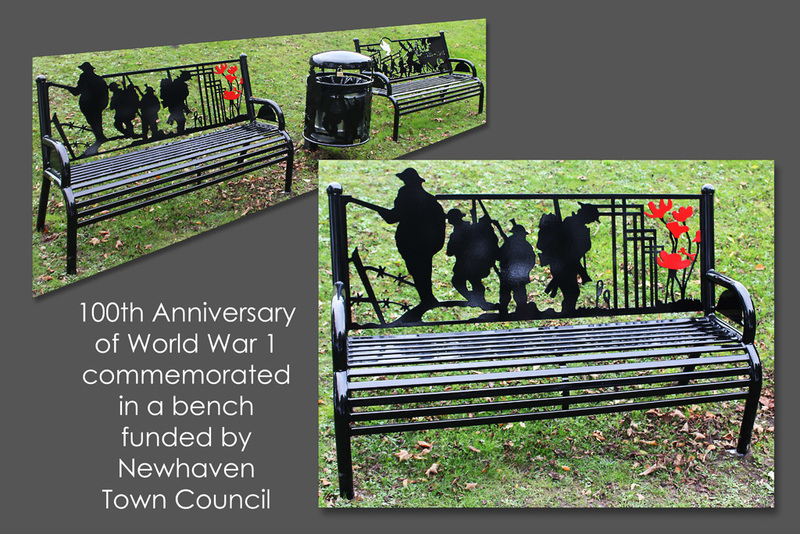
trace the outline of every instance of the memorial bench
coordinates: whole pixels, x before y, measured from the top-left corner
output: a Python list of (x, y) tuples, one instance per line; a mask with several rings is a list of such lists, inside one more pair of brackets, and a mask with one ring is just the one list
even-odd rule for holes
[(74, 86), (54, 82), (41, 75), (36, 78), (43, 164), (43, 176), (36, 227), (40, 231), (44, 230), (51, 182), (61, 189), (66, 210), (67, 274), (75, 273), (77, 266), (77, 229), (146, 206), (284, 162), (284, 191), (290, 193), (294, 150), (291, 139), (285, 130), (284, 116), (278, 103), (252, 96), (246, 54), (238, 59), (98, 75), (90, 62), (79, 65), (82, 72)]
[(356, 52), (373, 58), (373, 94), (388, 98), (392, 104), (394, 112), (393, 140), (397, 142), (400, 116), (478, 96), (478, 113), (483, 112), (484, 84), (478, 77), (474, 64), (466, 59), (450, 58), (444, 32), (437, 36), (402, 39), (383, 38), (376, 43), (362, 44), (358, 38), (354, 39)]
[(736, 453), (748, 452), (761, 389), (761, 367), (755, 345), (755, 309), (745, 287), (714, 269), (713, 187), (705, 186), (700, 194), (669, 195), (451, 194), (428, 195), (412, 168), (397, 175), (404, 181), (391, 210), (346, 194), (338, 183), (328, 186), (333, 281), (332, 334), (334, 414), (340, 495), (354, 497), (351, 445), (352, 436), (547, 419), (745, 399)]

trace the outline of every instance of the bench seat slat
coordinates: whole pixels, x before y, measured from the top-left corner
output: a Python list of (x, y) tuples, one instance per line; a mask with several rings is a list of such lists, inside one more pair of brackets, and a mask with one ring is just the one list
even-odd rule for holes
[[(594, 406), (531, 412), (513, 413), (499, 415), (441, 419), (361, 426), (352, 426), (351, 435), (366, 435), (390, 432), (403, 432), (415, 430), (425, 430), (439, 428), (452, 428), (478, 425), (501, 424), (568, 417), (575, 417), (605, 413), (640, 411), (658, 408), (680, 406), (696, 403), (708, 402), (708, 399), (701, 395), (692, 397), (684, 397)], [(748, 397), (746, 393), (736, 392), (716, 395), (714, 400), (721, 401), (742, 399)]]
[[(477, 374), (444, 375), (426, 376), (401, 379), (374, 380), (361, 382), (350, 382), (349, 389), (354, 392), (368, 390), (437, 386), (444, 386), (469, 383), (529, 380), (546, 378), (655, 370), (696, 366), (739, 364), (746, 366), (750, 363), (747, 354), (734, 354), (730, 355), (695, 358), (627, 362), (620, 364), (583, 365), (575, 367), (563, 367), (552, 369), (519, 370), (502, 372), (489, 372)], [(662, 356), (677, 355), (679, 350), (656, 351)], [(704, 350), (709, 351), (712, 347), (705, 347)]]
[(663, 323), (646, 326), (631, 322), (628, 329), (603, 325), (588, 329), (568, 329), (562, 330), (532, 328), (507, 331), (489, 331), (466, 336), (443, 334), (433, 334), (424, 336), (388, 339), (383, 348), (376, 338), (350, 337), (348, 344), (348, 361), (351, 367), (407, 364), (414, 363), (460, 361), (471, 358), (488, 359), (526, 355), (548, 355), (605, 351), (621, 351), (639, 347), (678, 346), (694, 347), (710, 344), (720, 344), (741, 347), (738, 339), (729, 332), (717, 328), (706, 320), (673, 324)]
[(675, 372), (667, 374), (658, 374), (639, 376), (628, 376), (597, 378), (591, 378), (579, 381), (551, 382), (517, 385), (495, 385), (487, 391), (487, 387), (464, 389), (446, 389), (407, 393), (395, 393), (388, 395), (373, 394), (352, 396), (348, 401), (351, 407), (355, 408), (372, 406), (395, 405), (417, 403), (438, 403), (477, 398), (486, 398), (488, 392), (495, 397), (529, 396), (555, 392), (568, 393), (575, 390), (586, 390), (603, 388), (622, 388), (672, 382), (679, 379), (684, 381), (701, 380), (705, 381), (740, 376), (743, 371), (738, 367), (729, 367)]
[[(404, 418), (431, 417), (446, 415), (550, 407), (556, 406), (563, 407), (566, 398), (559, 396), (550, 397), (530, 398), (518, 400), (507, 400), (435, 406), (430, 405), (400, 410), (382, 410), (355, 412), (350, 416), (353, 422), (396, 419), (399, 415)], [(599, 404), (611, 401), (641, 397), (655, 397), (721, 390), (745, 390), (748, 385), (748, 380), (728, 380), (716, 382), (666, 386), (650, 388), (646, 391), (639, 389), (597, 392), (572, 395), (568, 397), (569, 404)]]
[(280, 136), (269, 135), (272, 131), (259, 132), (259, 130), (241, 126), (235, 128), (144, 149), (135, 152), (94, 161), (75, 166), (73, 170), (73, 185), (77, 195), (89, 195), (101, 190), (108, 183), (123, 185), (122, 179), (130, 176), (187, 162), (193, 164), (199, 155), (232, 148), (245, 146), (250, 143), (271, 139), (280, 140)]

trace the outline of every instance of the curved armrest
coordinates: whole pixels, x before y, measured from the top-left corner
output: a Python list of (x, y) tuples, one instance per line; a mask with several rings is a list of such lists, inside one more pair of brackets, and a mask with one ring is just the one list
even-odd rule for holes
[[(48, 157), (48, 161), (44, 162), (45, 167), (44, 172), (48, 173), (58, 184), (61, 188), (65, 188), (71, 186), (71, 179), (69, 155), (64, 144), (48, 136), (42, 136), (42, 145), (50, 149), (51, 151)], [(54, 152), (58, 159), (58, 163), (59, 167), (54, 171), (59, 174), (55, 174), (53, 170), (52, 153)]]
[(278, 128), (283, 131), (285, 128), (285, 122), (284, 115), (281, 108), (277, 103), (272, 100), (254, 97), (250, 97), (250, 102), (254, 104), (258, 104), (265, 105), (269, 106), (272, 110), (278, 123)]
[(333, 358), (333, 372), (347, 370), (346, 353), (346, 341), (347, 337), (346, 326), (346, 314), (345, 299), (343, 293), (344, 283), (340, 281), (335, 283), (334, 292), (331, 305), (332, 356)]
[(742, 342), (746, 344), (752, 344), (755, 336), (756, 320), (755, 309), (750, 295), (748, 291), (742, 284), (735, 280), (714, 270), (708, 270), (705, 275), (707, 279), (715, 284), (731, 290), (736, 297), (742, 313), (742, 325), (743, 329), (742, 338)]
[(373, 87), (381, 87), (385, 88), (387, 96), (392, 94), (391, 82), (388, 77), (384, 74), (380, 72), (372, 72), (372, 76), (380, 81), (380, 84), (373, 84)]
[[(448, 58), (447, 61), (451, 63), (458, 63), (466, 66), (470, 70), (473, 77), (477, 77), (477, 72), (474, 64), (470, 61), (466, 59), (460, 58)], [(457, 71), (458, 65), (453, 65), (453, 69)]]

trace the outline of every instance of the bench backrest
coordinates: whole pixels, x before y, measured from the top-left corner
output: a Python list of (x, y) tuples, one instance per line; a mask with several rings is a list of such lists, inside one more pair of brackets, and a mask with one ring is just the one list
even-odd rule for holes
[(73, 160), (80, 159), (252, 119), (254, 115), (246, 56), (237, 59), (115, 73), (96, 72), (88, 61), (78, 67), (81, 73), (73, 85), (58, 83), (40, 75), (37, 80), (41, 134), (62, 142)]
[(452, 72), (444, 31), (437, 36), (401, 39), (390, 39), (385, 37), (377, 42), (365, 44), (360, 42), (358, 38), (354, 39), (356, 52), (372, 57), (374, 71), (381, 72), (391, 81), (417, 78)]
[(342, 283), (348, 330), (438, 324), (449, 324), (706, 311), (712, 309), (713, 290), (700, 274), (714, 268), (713, 245), (713, 187), (705, 186), (700, 194), (675, 194), (664, 197), (650, 194), (427, 194), (412, 168), (398, 175), (404, 182), (391, 205), (381, 206), (347, 195), (337, 183), (328, 187), (334, 284)]

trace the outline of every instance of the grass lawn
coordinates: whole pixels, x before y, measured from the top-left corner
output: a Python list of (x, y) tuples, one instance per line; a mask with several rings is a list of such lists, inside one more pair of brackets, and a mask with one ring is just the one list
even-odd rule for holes
[(302, 136), (308, 61), (313, 54), (329, 50), (354, 50), (353, 37), (359, 37), (364, 42), (374, 42), (382, 37), (397, 38), (437, 35), (440, 30), (445, 32), (451, 56), (469, 59), (474, 63), (481, 78), (486, 77), (486, 20), (478, 19), (427, 24), (272, 37), (38, 57), (33, 59), (32, 87), (36, 76), (44, 73), (49, 80), (72, 85), (80, 73), (77, 66), (89, 60), (99, 74), (237, 58), (241, 52), (247, 54), (254, 96), (276, 101), (284, 112), (288, 131), (296, 147), (292, 195), (282, 193), (282, 168), (268, 168), (266, 172), (233, 180), (86, 227), (78, 231), (78, 273), (65, 275), (66, 221), (61, 193), (55, 188), (51, 191), (46, 233), (35, 232), (35, 225), (42, 171), (38, 113), (35, 86), (32, 107), (32, 292), (34, 296), (48, 292), (291, 198), (314, 190), (317, 185), (317, 167), (319, 159), (392, 159), (486, 123), (486, 113), (478, 114), (475, 98), (402, 117), (398, 142), (391, 141), (393, 110), (386, 98), (373, 98), (370, 141), (362, 146), (347, 148), (322, 148), (313, 152), (304, 149)]
[[(772, 161), (328, 161), (320, 164), (319, 243), (319, 507), (774, 507), (774, 166)], [(331, 181), (342, 183), (345, 193), (389, 207), (400, 184), (394, 174), (412, 166), (426, 179), (425, 189), (431, 193), (519, 192), (578, 193), (672, 193), (698, 193), (705, 183), (715, 186), (716, 269), (745, 284), (753, 298), (757, 315), (756, 346), (764, 367), (764, 386), (750, 453), (742, 459), (728, 454), (738, 435), (743, 401), (560, 420), (358, 437), (353, 440), (356, 498), (351, 501), (339, 498), (332, 413), (329, 300), (332, 295), (326, 188)], [(373, 246), (370, 251), (376, 265), (395, 256), (393, 240), (384, 239), (385, 247)]]

